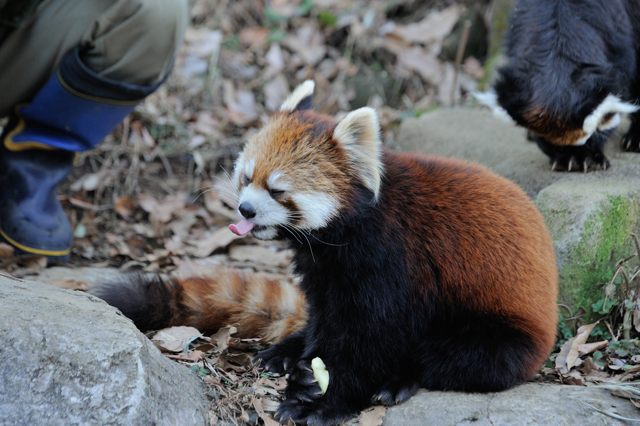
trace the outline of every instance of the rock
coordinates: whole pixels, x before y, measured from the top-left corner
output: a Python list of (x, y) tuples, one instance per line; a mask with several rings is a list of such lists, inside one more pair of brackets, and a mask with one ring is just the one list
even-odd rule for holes
[(428, 424), (445, 426), (454, 425), (472, 425), (477, 426), (498, 425), (502, 426), (515, 425), (579, 425), (583, 426), (610, 425), (626, 425), (625, 421), (615, 418), (604, 413), (631, 419), (639, 419), (640, 415), (629, 401), (612, 396), (608, 391), (600, 388), (528, 383), (501, 393), (474, 394), (422, 391), (406, 402), (387, 411), (383, 425), (388, 426), (415, 426)]
[(0, 274), (0, 379), (0, 424), (41, 424), (56, 425), (101, 424), (125, 425), (140, 424), (178, 424), (201, 425), (208, 424), (208, 405), (201, 381), (186, 368), (168, 360), (135, 328), (131, 322), (101, 300), (83, 293), (60, 289), (36, 282), (20, 280)]
[(634, 253), (631, 244), (631, 234), (638, 231), (640, 224), (640, 155), (621, 152), (619, 145), (620, 131), (609, 140), (606, 153), (611, 162), (610, 170), (585, 173), (552, 172), (547, 158), (535, 144), (527, 141), (525, 130), (497, 119), (489, 112), (481, 109), (457, 108), (436, 110), (417, 119), (407, 119), (401, 126), (397, 140), (399, 149), (461, 158), (481, 163), (517, 183), (536, 201), (546, 220), (554, 240), (560, 268), (561, 302), (576, 310), (580, 308), (590, 311), (591, 305), (603, 296), (603, 284), (611, 279), (618, 260)]
[(630, 236), (640, 229), (640, 181), (616, 181), (606, 180), (596, 183), (586, 179), (582, 181), (569, 180), (557, 182), (542, 190), (537, 197), (536, 202), (544, 216), (553, 236), (558, 256), (561, 287), (559, 302), (572, 307), (574, 311), (581, 309), (590, 313), (592, 304), (604, 297), (603, 284), (610, 281), (615, 271), (617, 261), (635, 252)]
[(440, 109), (423, 115), (419, 118), (406, 119), (401, 125), (397, 139), (398, 148), (405, 151), (412, 151), (461, 158), (483, 164), (521, 185), (530, 196), (535, 196), (543, 188), (560, 178), (560, 174), (551, 172), (547, 158), (542, 154), (534, 143), (526, 141), (526, 132), (522, 129), (494, 118), (490, 112), (480, 109), (455, 108), (451, 109)]

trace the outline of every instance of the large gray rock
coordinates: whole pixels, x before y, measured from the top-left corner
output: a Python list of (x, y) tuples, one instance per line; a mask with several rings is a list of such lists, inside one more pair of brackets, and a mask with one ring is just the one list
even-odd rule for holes
[(208, 406), (200, 380), (189, 370), (168, 360), (135, 328), (131, 322), (99, 299), (80, 292), (69, 291), (30, 281), (23, 281), (0, 274), (0, 407), (0, 424), (59, 425), (95, 424), (106, 425), (144, 425), (148, 424), (169, 425), (207, 425)]
[(620, 152), (619, 133), (613, 136), (607, 147), (607, 155), (611, 162), (610, 170), (585, 173), (553, 172), (545, 155), (534, 144), (526, 140), (525, 130), (497, 119), (489, 112), (481, 109), (456, 108), (438, 110), (416, 119), (408, 119), (402, 124), (397, 140), (399, 149), (461, 158), (481, 163), (517, 183), (534, 199), (545, 217), (555, 243), (561, 275), (561, 302), (573, 308), (590, 310), (592, 303), (603, 297), (602, 284), (612, 277), (617, 261), (633, 253), (630, 236), (640, 231), (640, 154)]
[(629, 401), (612, 396), (608, 391), (600, 388), (531, 383), (520, 386), (505, 392), (485, 394), (472, 394), (445, 392), (431, 392), (423, 391), (406, 402), (388, 410), (383, 423), (386, 426), (418, 426), (427, 425), (450, 426), (456, 425), (493, 426), (551, 425), (558, 426), (583, 426), (624, 425), (628, 423), (619, 417), (640, 421), (640, 413)]

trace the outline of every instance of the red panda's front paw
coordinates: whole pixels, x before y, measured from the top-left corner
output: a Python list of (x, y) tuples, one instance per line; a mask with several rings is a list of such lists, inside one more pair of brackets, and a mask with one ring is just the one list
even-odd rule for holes
[(283, 341), (257, 353), (254, 360), (262, 365), (269, 372), (282, 375), (288, 372), (296, 363), (301, 356), (304, 348), (304, 333), (299, 332), (290, 336)]
[(610, 162), (602, 152), (596, 152), (586, 149), (583, 150), (577, 149), (568, 155), (561, 153), (551, 158), (551, 170), (558, 172), (582, 172), (586, 173), (593, 170), (607, 170), (610, 166)]
[(294, 358), (284, 351), (277, 345), (261, 351), (256, 354), (254, 361), (258, 362), (269, 372), (279, 375), (283, 375), (288, 372), (295, 362)]
[(305, 403), (311, 403), (320, 399), (324, 393), (320, 387), (311, 367), (311, 362), (305, 359), (297, 362), (290, 372), (286, 392), (287, 399), (293, 399), (301, 401)]
[(285, 393), (287, 398), (280, 405), (276, 413), (276, 420), (285, 423), (290, 420), (296, 423), (308, 423), (308, 419), (316, 410), (316, 404), (322, 397), (324, 393), (318, 384), (311, 367), (311, 362), (305, 359), (297, 362), (290, 370)]

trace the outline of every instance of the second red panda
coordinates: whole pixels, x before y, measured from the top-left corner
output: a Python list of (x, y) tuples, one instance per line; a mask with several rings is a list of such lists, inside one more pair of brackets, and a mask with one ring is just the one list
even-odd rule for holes
[[(339, 121), (310, 110), (314, 83), (308, 80), (296, 89), (264, 127), (248, 141), (236, 164), (233, 181), (237, 185), (240, 222), (229, 227), (235, 233), (264, 239), (285, 238), (295, 250), (294, 263), (309, 307), (306, 327), (280, 343), (260, 353), (257, 357), (272, 371), (289, 374), (286, 398), (277, 410), (277, 420), (331, 425), (369, 405), (372, 401), (393, 404), (407, 399), (419, 388), (467, 391), (500, 391), (533, 377), (554, 345), (556, 329), (557, 270), (552, 242), (539, 212), (518, 186), (480, 166), (462, 161), (422, 155), (393, 153), (382, 148), (376, 111), (366, 107), (351, 112)], [(323, 360), (330, 374), (328, 389), (323, 394), (314, 378), (309, 364), (316, 356)]]

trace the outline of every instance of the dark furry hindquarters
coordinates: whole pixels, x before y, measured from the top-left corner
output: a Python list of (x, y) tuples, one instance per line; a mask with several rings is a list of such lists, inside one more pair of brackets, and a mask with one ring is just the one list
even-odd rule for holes
[(526, 380), (530, 371), (522, 367), (531, 364), (531, 359), (535, 358), (535, 343), (531, 337), (516, 329), (513, 325), (516, 321), (489, 314), (482, 314), (453, 308), (449, 313), (438, 316), (432, 323), (431, 329), (421, 341), (419, 353), (422, 369), (421, 386), (432, 390), (476, 392), (495, 392), (508, 389)]
[[(559, 148), (540, 146), (553, 163), (561, 164), (559, 170), (569, 170), (569, 160), (572, 156), (580, 164), (578, 169), (583, 170), (585, 162), (606, 168), (608, 163), (602, 151), (603, 135), (596, 133), (587, 141), (592, 147), (572, 146), (577, 140), (589, 134), (583, 132), (585, 119), (611, 94), (628, 103), (638, 103), (640, 99), (640, 76), (638, 72), (640, 57), (640, 3), (636, 0), (586, 0), (582, 1), (560, 0), (518, 0), (512, 12), (505, 43), (507, 62), (499, 71), (499, 77), (495, 85), (498, 102), (518, 124), (536, 133), (545, 143)], [(640, 132), (633, 125), (622, 143), (626, 151), (640, 151)]]
[(177, 310), (174, 302), (179, 299), (176, 294), (181, 289), (173, 281), (155, 274), (146, 274), (138, 273), (123, 276), (120, 280), (102, 283), (91, 287), (88, 292), (102, 299), (109, 304), (119, 309), (124, 315), (132, 320), (138, 329), (142, 331), (161, 329), (170, 326)]

